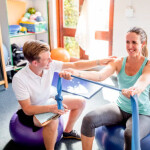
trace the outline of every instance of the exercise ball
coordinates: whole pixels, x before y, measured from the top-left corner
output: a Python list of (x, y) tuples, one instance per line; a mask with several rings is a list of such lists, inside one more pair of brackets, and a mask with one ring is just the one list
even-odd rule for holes
[(38, 22), (40, 22), (44, 21), (44, 18), (42, 16), (38, 16), (34, 19)]
[(70, 56), (67, 50), (63, 48), (55, 48), (57, 49), (53, 49), (51, 52), (51, 58), (55, 60), (66, 62), (69, 62), (70, 60)]
[[(32, 131), (32, 127), (30, 127), (23, 125), (19, 120), (18, 115), (16, 112), (12, 117), (10, 121), (9, 128), (10, 134), (12, 138), (13, 141), (21, 145), (29, 147), (33, 147), (44, 146), (43, 136), (42, 135), (42, 130), (44, 129), (40, 128), (38, 131), (34, 132)], [(59, 119), (58, 132), (58, 134), (56, 142), (59, 142), (61, 138), (63, 131), (64, 126), (63, 119), (61, 116)]]
[[(119, 125), (115, 125), (113, 126), (102, 126), (98, 128), (96, 128), (95, 135), (96, 142), (98, 146), (101, 150), (123, 150), (124, 142), (124, 132), (125, 126)], [(141, 150), (149, 150), (150, 148), (150, 135), (147, 136), (141, 140)]]

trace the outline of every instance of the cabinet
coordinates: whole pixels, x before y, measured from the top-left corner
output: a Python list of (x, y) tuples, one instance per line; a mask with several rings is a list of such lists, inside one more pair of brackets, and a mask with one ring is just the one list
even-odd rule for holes
[[(5, 64), (3, 52), (2, 41), (1, 30), (1, 26), (0, 28), (0, 85), (4, 84), (6, 89), (7, 87), (8, 89), (8, 84), (6, 72), (5, 68)], [(1, 75), (3, 79), (1, 81)]]
[[(3, 43), (6, 47), (8, 51), (10, 60), (10, 65), (8, 66), (6, 66), (6, 71), (8, 71), (12, 69), (14, 69), (12, 55), (11, 44), (15, 43), (20, 47), (22, 47), (24, 43), (25, 42), (30, 39), (42, 40), (43, 41), (48, 43), (49, 45), (49, 25), (48, 21), (49, 17), (48, 12), (48, 0), (1, 0), (0, 3), (0, 22), (2, 30), (2, 33)], [(25, 11), (24, 14), (28, 8), (32, 7), (34, 8), (41, 13), (44, 18), (46, 22), (46, 31), (38, 33), (31, 33), (15, 35), (13, 36), (9, 34), (9, 27), (10, 23), (17, 22), (19, 22), (19, 18), (18, 14), (21, 15), (23, 15), (18, 13), (23, 13), (23, 11)], [(24, 6), (19, 5), (17, 4), (18, 2), (23, 3)]]

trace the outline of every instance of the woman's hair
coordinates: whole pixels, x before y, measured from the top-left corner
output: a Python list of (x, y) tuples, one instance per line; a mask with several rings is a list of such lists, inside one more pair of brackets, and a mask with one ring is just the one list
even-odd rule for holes
[(141, 35), (140, 36), (141, 43), (145, 42), (145, 44), (142, 49), (142, 54), (144, 57), (148, 57), (148, 53), (147, 42), (147, 35), (145, 31), (141, 28), (137, 27), (135, 27), (131, 28), (128, 32), (133, 32), (137, 34), (137, 35)]
[(44, 52), (49, 51), (50, 51), (49, 45), (46, 43), (36, 40), (32, 40), (25, 42), (25, 43), (23, 47), (23, 53), (25, 58), (30, 62), (34, 61), (32, 60), (38, 60), (39, 62), (40, 58), (39, 55), (40, 53), (46, 51)]

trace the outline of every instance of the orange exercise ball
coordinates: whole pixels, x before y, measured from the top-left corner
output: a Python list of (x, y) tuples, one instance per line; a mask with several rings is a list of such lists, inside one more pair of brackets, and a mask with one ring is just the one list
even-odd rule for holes
[(51, 58), (55, 60), (66, 62), (69, 62), (70, 60), (70, 56), (67, 50), (63, 48), (55, 48), (57, 49), (53, 49), (51, 52)]

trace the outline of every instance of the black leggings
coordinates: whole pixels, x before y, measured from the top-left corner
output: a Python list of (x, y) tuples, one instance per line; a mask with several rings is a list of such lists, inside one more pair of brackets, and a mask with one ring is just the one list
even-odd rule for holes
[[(117, 105), (113, 104), (108, 104), (88, 113), (83, 119), (82, 123), (81, 132), (84, 136), (91, 137), (95, 136), (95, 128), (105, 125), (107, 126), (119, 124), (124, 124), (126, 125), (125, 134), (124, 132), (125, 142), (125, 150), (130, 150), (131, 148), (132, 127), (132, 115), (121, 110)], [(150, 133), (150, 116), (140, 115), (139, 116), (139, 121), (140, 135), (140, 139), (144, 138), (144, 137)]]

